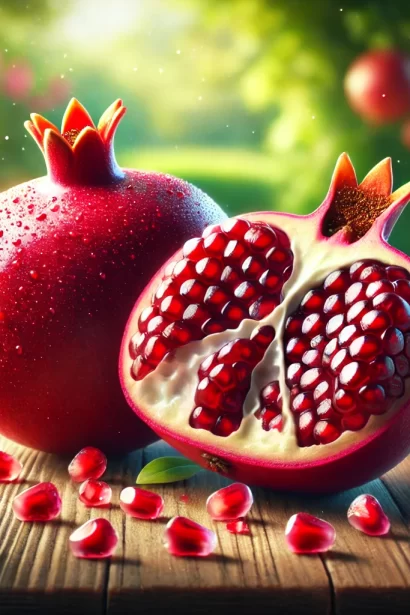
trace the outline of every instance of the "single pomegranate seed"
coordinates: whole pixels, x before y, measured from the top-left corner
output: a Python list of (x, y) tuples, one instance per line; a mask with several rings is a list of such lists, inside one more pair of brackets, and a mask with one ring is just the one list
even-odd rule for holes
[(231, 521), (226, 524), (226, 527), (229, 532), (233, 534), (245, 535), (249, 535), (251, 534), (249, 526), (247, 522), (242, 519), (238, 519), (238, 520)]
[(139, 488), (130, 486), (123, 489), (120, 494), (120, 507), (125, 513), (133, 517), (143, 519), (156, 519), (162, 514), (164, 506), (164, 500), (159, 494)]
[(181, 286), (180, 291), (180, 295), (188, 300), (193, 303), (201, 302), (204, 298), (207, 290), (206, 286), (202, 284), (202, 283), (195, 279), (189, 279), (184, 282)]
[[(194, 262), (190, 260), (186, 259), (182, 259), (177, 262), (174, 268), (172, 276), (174, 280), (177, 280), (180, 285), (186, 280), (196, 278), (196, 267)], [(176, 288), (175, 284), (171, 284), (172, 292), (169, 294), (173, 294), (176, 292)]]
[(187, 307), (183, 313), (183, 320), (187, 322), (192, 325), (201, 325), (205, 323), (209, 319), (211, 314), (206, 307), (200, 304), (192, 304)]
[(245, 485), (241, 483), (234, 483), (224, 488), (218, 490), (208, 497), (206, 504), (207, 511), (212, 519), (220, 521), (227, 521), (244, 517), (249, 513), (253, 503), (253, 498), (251, 490)]
[(368, 384), (359, 390), (357, 401), (358, 400), (359, 407), (364, 408), (372, 414), (382, 414), (386, 409), (385, 405), (386, 397), (385, 392), (383, 387), (377, 384)]
[(143, 357), (139, 356), (134, 360), (132, 365), (131, 372), (132, 377), (136, 380), (141, 380), (152, 371), (153, 368), (146, 361)]
[[(233, 240), (228, 243), (226, 248), (224, 252), (224, 257), (229, 263), (234, 264), (240, 264), (246, 255), (246, 249), (241, 242)], [(229, 274), (225, 273), (225, 278)]]
[(301, 413), (314, 408), (313, 397), (313, 393), (310, 391), (306, 391), (308, 392), (300, 393), (293, 399), (292, 406), (292, 410), (296, 413)]
[(379, 265), (375, 263), (364, 268), (360, 274), (359, 278), (360, 280), (368, 283), (383, 279), (384, 275), (385, 275), (384, 268)]
[(335, 413), (333, 410), (332, 406), (332, 402), (330, 398), (327, 398), (322, 401), (321, 401), (316, 410), (317, 415), (319, 419), (328, 420), (334, 419), (335, 417)]
[(224, 391), (229, 390), (235, 387), (236, 383), (236, 373), (234, 369), (231, 365), (225, 364), (219, 364), (212, 369), (209, 376), (210, 380), (216, 383), (219, 388)]
[(366, 534), (372, 536), (379, 536), (387, 534), (390, 529), (390, 522), (378, 500), (374, 496), (367, 494), (361, 494), (351, 504), (348, 510), (347, 515), (348, 521), (353, 527)]
[(351, 362), (344, 366), (340, 374), (339, 381), (345, 388), (350, 389), (356, 389), (363, 385), (368, 379), (367, 368), (366, 364), (362, 363), (355, 362)]
[(221, 322), (211, 318), (207, 320), (206, 320), (203, 325), (202, 324), (201, 330), (205, 336), (221, 332), (227, 329), (229, 327), (223, 322)]
[(334, 375), (338, 375), (341, 371), (344, 366), (350, 361), (350, 357), (348, 351), (345, 349), (341, 349), (334, 355), (330, 363), (330, 369)]
[(199, 382), (195, 396), (195, 403), (199, 406), (204, 406), (215, 410), (219, 408), (221, 404), (222, 398), (222, 394), (218, 386), (214, 383), (208, 378), (205, 378)]
[(0, 483), (7, 483), (15, 481), (19, 476), (23, 468), (22, 464), (12, 455), (2, 451), (0, 451)]
[(349, 347), (349, 353), (352, 358), (365, 361), (371, 361), (376, 358), (381, 350), (381, 343), (379, 339), (373, 335), (367, 334), (357, 338), (353, 340)]
[(349, 275), (350, 273), (351, 280), (355, 281), (358, 280), (362, 272), (365, 268), (371, 264), (371, 261), (367, 260), (363, 260), (365, 261), (358, 261), (352, 265), (351, 266), (349, 270)]
[(275, 329), (268, 325), (257, 328), (259, 329), (254, 330), (250, 338), (250, 340), (254, 342), (259, 346), (266, 349), (275, 337)]
[(158, 314), (158, 308), (155, 306), (151, 306), (144, 308), (141, 312), (139, 317), (138, 324), (139, 331), (142, 333), (146, 331), (147, 325), (151, 318), (152, 318)]
[(160, 307), (160, 311), (162, 315), (169, 319), (181, 319), (184, 313), (186, 306), (185, 300), (177, 295), (168, 296), (161, 301)]
[(238, 417), (223, 415), (218, 418), (218, 419), (215, 425), (213, 433), (219, 436), (226, 437), (228, 436), (239, 428), (241, 422), (242, 416), (236, 416)]
[(176, 292), (176, 286), (172, 279), (169, 278), (163, 281), (162, 281), (155, 293), (154, 298), (157, 307), (160, 302), (165, 298), (172, 295)]
[(163, 316), (159, 315), (154, 317), (148, 322), (147, 327), (147, 333), (140, 336), (140, 340), (138, 340), (137, 347), (138, 352), (140, 353), (144, 351), (147, 342), (149, 338), (147, 334), (158, 334), (164, 330), (168, 324), (168, 320)]
[(188, 322), (179, 321), (175, 321), (167, 326), (163, 333), (163, 337), (167, 340), (167, 344), (178, 347), (186, 344), (196, 339), (197, 339), (198, 335), (195, 330), (195, 327)]
[(313, 396), (315, 402), (319, 403), (328, 397), (328, 396), (330, 392), (330, 386), (328, 382), (326, 381), (322, 381), (322, 382), (318, 384), (314, 391)]
[(211, 306), (215, 308), (222, 308), (228, 301), (230, 297), (228, 293), (224, 290), (218, 286), (210, 286), (207, 290), (204, 298), (204, 302), (207, 306)]
[(164, 545), (170, 554), (177, 556), (200, 557), (205, 557), (210, 555), (216, 549), (217, 541), (215, 533), (207, 528), (187, 518), (178, 516), (171, 519), (167, 524), (164, 536)]
[(315, 336), (324, 332), (325, 326), (323, 321), (323, 317), (318, 313), (310, 313), (304, 320), (302, 324), (302, 334), (306, 335), (311, 338), (315, 337)]
[(306, 371), (302, 376), (300, 381), (300, 385), (302, 389), (307, 389), (309, 390), (315, 388), (319, 383), (323, 377), (323, 370), (319, 368), (313, 368)]
[(285, 327), (288, 336), (298, 336), (302, 331), (302, 325), (304, 321), (305, 317), (303, 314), (299, 314), (291, 316), (287, 319)]
[(300, 554), (307, 553), (320, 553), (328, 551), (335, 544), (336, 534), (334, 527), (328, 522), (306, 513), (299, 513), (292, 516), (287, 523), (285, 531), (285, 537), (288, 547), (292, 552)]
[(286, 348), (286, 354), (289, 360), (293, 362), (297, 362), (302, 359), (305, 352), (310, 349), (309, 341), (303, 338), (293, 337), (288, 342)]
[(343, 390), (344, 389), (339, 389), (335, 394), (334, 398), (334, 402), (335, 408), (338, 412), (343, 413), (350, 413), (356, 409), (356, 401), (354, 396), (351, 392)]
[(341, 295), (336, 294), (329, 296), (326, 300), (324, 305), (323, 310), (325, 314), (334, 315), (342, 313), (344, 311), (345, 305), (344, 299)]
[(40, 522), (44, 522), (52, 520), (60, 513), (62, 504), (61, 498), (55, 485), (49, 482), (44, 482), (36, 485), (25, 490), (16, 496), (13, 501), (12, 506), (14, 514), (20, 521)]
[(318, 444), (328, 444), (336, 440), (341, 434), (340, 430), (333, 424), (325, 420), (321, 420), (316, 423), (313, 433), (315, 439)]
[(287, 377), (286, 382), (289, 387), (299, 384), (301, 376), (304, 372), (304, 369), (301, 363), (292, 363), (287, 370)]
[(270, 293), (276, 292), (280, 291), (282, 284), (283, 280), (283, 276), (274, 272), (267, 270), (261, 275), (259, 279), (259, 283)]
[(394, 362), (391, 357), (387, 356), (380, 356), (370, 363), (370, 379), (379, 380), (385, 380), (392, 377), (395, 372), (395, 366)]
[(308, 292), (303, 299), (301, 303), (301, 306), (305, 312), (316, 312), (323, 309), (324, 304), (325, 300), (325, 296), (323, 292), (319, 289), (315, 289)]
[(404, 392), (404, 383), (401, 377), (396, 375), (386, 382), (384, 387), (386, 393), (388, 396), (397, 398), (402, 396)]
[(394, 323), (402, 330), (407, 331), (410, 327), (410, 304), (405, 299), (394, 293), (383, 293), (376, 296), (372, 301), (374, 308), (385, 311), (389, 313)]
[(345, 271), (337, 270), (327, 276), (325, 280), (323, 285), (325, 290), (330, 293), (339, 293), (344, 291), (349, 284), (350, 280), (349, 272)]
[(266, 297), (262, 297), (252, 304), (249, 309), (249, 317), (256, 320), (261, 320), (273, 312), (280, 302), (280, 301), (274, 298)]
[(390, 355), (395, 355), (401, 352), (404, 348), (404, 337), (402, 332), (398, 329), (393, 327), (389, 327), (382, 335), (381, 337), (383, 345), (383, 350)]
[(328, 338), (337, 337), (341, 331), (344, 326), (345, 322), (345, 318), (344, 314), (338, 314), (332, 317), (331, 317), (326, 326), (326, 334)]
[(108, 520), (101, 518), (96, 518), (88, 521), (78, 528), (70, 535), (69, 540), (70, 547), (72, 552), (75, 557), (89, 559), (99, 559), (111, 557), (118, 543), (118, 536), (116, 531)]
[(410, 276), (409, 272), (405, 269), (401, 267), (397, 266), (388, 266), (387, 268), (386, 266), (386, 271), (388, 279), (393, 281), (400, 280), (409, 280)]
[(222, 231), (220, 225), (208, 225), (210, 226), (206, 227), (202, 234), (202, 238), (204, 239), (206, 238), (213, 233)]
[(393, 286), (395, 291), (404, 299), (408, 302), (410, 302), (410, 280), (406, 279), (407, 280), (399, 279), (398, 281), (394, 282)]
[(196, 429), (205, 429), (211, 431), (214, 429), (216, 421), (219, 416), (214, 413), (216, 412), (202, 407), (197, 407), (192, 411), (190, 419), (190, 426)]
[(201, 379), (202, 379), (208, 375), (212, 369), (217, 363), (217, 358), (216, 354), (212, 354), (210, 355), (204, 359), (200, 366), (198, 374), (200, 378)]
[(358, 301), (351, 306), (347, 313), (346, 318), (348, 324), (359, 324), (364, 315), (369, 311), (370, 303), (368, 300), (362, 300)]
[(204, 241), (203, 245), (207, 255), (212, 256), (222, 256), (228, 242), (228, 238), (224, 234), (220, 232), (216, 232), (207, 236)]
[(144, 352), (144, 356), (147, 362), (151, 364), (152, 366), (156, 366), (165, 356), (168, 352), (169, 348), (165, 339), (161, 336), (154, 336), (150, 337), (145, 348)]
[(231, 239), (242, 239), (250, 227), (250, 223), (242, 218), (233, 218), (225, 221), (221, 226), (223, 232)]
[(358, 412), (353, 412), (343, 416), (341, 424), (344, 430), (357, 431), (361, 430), (368, 422), (369, 416), (366, 414)]
[(79, 489), (79, 500), (88, 507), (106, 507), (111, 503), (112, 495), (112, 488), (105, 482), (93, 479), (88, 479), (82, 483)]
[(409, 362), (407, 358), (402, 354), (395, 356), (394, 363), (396, 371), (396, 372), (399, 376), (404, 377), (408, 375), (410, 370), (409, 369)]
[(89, 478), (98, 479), (104, 474), (107, 466), (107, 458), (99, 449), (92, 447), (85, 447), (75, 456), (68, 467), (68, 471), (71, 477), (74, 482), (83, 482)]
[(245, 281), (241, 283), (235, 290), (234, 293), (235, 297), (245, 302), (249, 302), (256, 298), (259, 294), (258, 288), (255, 283)]
[(262, 389), (261, 394), (261, 400), (263, 404), (268, 406), (276, 403), (280, 394), (280, 389), (278, 381), (274, 381), (269, 384)]
[(205, 242), (200, 238), (193, 238), (184, 243), (183, 249), (183, 254), (184, 258), (189, 259), (195, 262), (206, 256), (204, 248)]
[(376, 295), (387, 292), (394, 292), (394, 285), (389, 281), (384, 279), (373, 282), (371, 282), (368, 286), (366, 290), (366, 298), (374, 298)]
[(313, 431), (315, 424), (315, 419), (311, 411), (306, 411), (299, 415), (298, 426), (298, 433), (299, 441), (300, 445), (305, 446), (310, 446), (313, 442)]
[(207, 282), (217, 282), (220, 278), (222, 271), (222, 265), (220, 260), (210, 257), (202, 259), (196, 264), (196, 272), (201, 278)]
[(364, 284), (360, 282), (356, 282), (349, 287), (345, 293), (345, 302), (347, 306), (350, 306), (361, 300), (366, 299), (366, 288)]

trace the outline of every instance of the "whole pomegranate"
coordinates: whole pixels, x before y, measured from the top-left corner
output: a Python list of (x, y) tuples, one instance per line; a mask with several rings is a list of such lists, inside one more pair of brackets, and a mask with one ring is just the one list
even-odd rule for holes
[(358, 57), (349, 68), (345, 78), (345, 92), (351, 108), (366, 121), (376, 124), (385, 124), (399, 119), (410, 112), (410, 57), (394, 50), (379, 50), (368, 52)]
[(115, 130), (126, 110), (118, 100), (106, 110), (96, 128), (88, 113), (77, 100), (71, 100), (64, 117), (61, 131), (41, 116), (33, 114), (26, 126), (44, 154), (48, 175), (10, 189), (0, 195), (0, 320), (2, 329), (0, 347), (0, 432), (17, 442), (50, 452), (73, 453), (85, 446), (96, 446), (107, 452), (125, 452), (151, 441), (155, 437), (126, 405), (118, 379), (118, 353), (126, 320), (137, 297), (157, 268), (186, 239), (201, 232), (208, 223), (221, 221), (225, 216), (217, 205), (197, 188), (171, 176), (118, 168), (114, 155), (113, 142)]
[(349, 158), (343, 154), (338, 161), (327, 197), (317, 211), (305, 217), (271, 212), (252, 213), (208, 227), (200, 238), (188, 241), (156, 274), (134, 307), (123, 339), (120, 363), (121, 382), (130, 405), (159, 435), (196, 462), (246, 484), (257, 484), (282, 489), (327, 492), (348, 488), (374, 478), (398, 463), (410, 449), (410, 259), (386, 243), (390, 231), (410, 197), (410, 183), (392, 194), (391, 160), (382, 161), (359, 185)]

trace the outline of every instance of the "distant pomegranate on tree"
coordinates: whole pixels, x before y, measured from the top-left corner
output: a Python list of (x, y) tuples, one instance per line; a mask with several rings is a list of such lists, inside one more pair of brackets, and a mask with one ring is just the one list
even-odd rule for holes
[(353, 110), (367, 122), (377, 124), (384, 124), (398, 120), (410, 112), (410, 56), (395, 50), (377, 50), (365, 53), (358, 57), (352, 64), (348, 70), (345, 79), (345, 92), (349, 103)]
[(197, 188), (173, 176), (120, 168), (116, 162), (113, 146), (114, 133), (126, 110), (119, 99), (102, 116), (97, 127), (79, 102), (72, 99), (64, 116), (61, 131), (42, 116), (33, 113), (26, 127), (38, 144), (45, 158), (48, 175), (10, 189), (0, 195), (0, 369), (0, 433), (23, 444), (50, 452), (73, 453), (86, 446), (99, 447), (105, 452), (126, 452), (153, 440), (154, 436), (126, 405), (118, 379), (118, 357), (123, 329), (134, 302), (152, 275), (182, 242), (199, 233), (210, 223), (222, 221), (226, 216), (211, 199)]

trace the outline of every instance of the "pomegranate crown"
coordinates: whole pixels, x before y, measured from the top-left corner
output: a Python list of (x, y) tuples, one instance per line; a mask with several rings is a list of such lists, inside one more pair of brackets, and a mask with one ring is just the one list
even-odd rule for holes
[(387, 240), (396, 222), (410, 198), (410, 181), (392, 193), (393, 180), (391, 159), (387, 158), (378, 163), (366, 176), (359, 185), (354, 168), (348, 155), (344, 153), (338, 158), (326, 199), (314, 214), (321, 217), (321, 232), (326, 237), (343, 234), (343, 242), (352, 243), (360, 239), (370, 231), (374, 235)]
[(120, 121), (126, 111), (120, 98), (108, 107), (101, 117), (96, 128), (89, 114), (80, 102), (74, 98), (69, 103), (63, 117), (61, 131), (53, 124), (41, 115), (34, 113), (30, 114), (31, 120), (25, 122), (25, 127), (38, 144), (45, 158), (49, 178), (54, 182), (62, 185), (83, 184), (103, 184), (112, 183), (121, 179), (123, 174), (115, 159), (113, 143), (115, 132)]

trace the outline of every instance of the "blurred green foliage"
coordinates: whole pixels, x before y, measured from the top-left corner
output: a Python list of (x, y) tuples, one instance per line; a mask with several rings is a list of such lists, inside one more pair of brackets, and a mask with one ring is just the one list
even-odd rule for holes
[[(308, 0), (69, 0), (0, 0), (0, 182), (4, 187), (41, 172), (44, 166), (35, 145), (25, 136), (21, 125), (31, 109), (40, 111), (59, 123), (66, 98), (77, 95), (96, 118), (115, 97), (122, 96), (130, 109), (117, 135), (117, 153), (120, 164), (172, 172), (200, 185), (231, 213), (268, 208), (307, 212), (317, 207), (326, 193), (334, 163), (342, 150), (350, 153), (360, 178), (380, 159), (390, 155), (393, 159), (396, 186), (410, 180), (410, 154), (400, 142), (400, 124), (378, 127), (367, 125), (351, 111), (344, 97), (343, 81), (347, 68), (358, 55), (371, 48), (395, 47), (410, 53), (410, 2), (402, 0)], [(17, 99), (5, 91), (6, 74), (27, 62), (34, 73), (30, 93)], [(410, 253), (407, 228), (410, 223), (410, 209), (393, 235), (394, 244)]]

